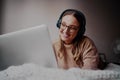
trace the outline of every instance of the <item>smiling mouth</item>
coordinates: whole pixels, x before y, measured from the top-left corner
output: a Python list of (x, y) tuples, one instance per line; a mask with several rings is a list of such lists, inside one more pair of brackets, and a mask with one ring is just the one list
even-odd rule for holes
[(68, 38), (70, 36), (68, 35), (64, 35), (63, 33), (63, 37)]

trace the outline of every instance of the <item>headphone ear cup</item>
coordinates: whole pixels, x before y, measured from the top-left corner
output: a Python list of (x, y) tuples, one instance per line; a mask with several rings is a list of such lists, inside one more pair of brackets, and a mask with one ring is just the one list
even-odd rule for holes
[(58, 29), (59, 28), (60, 28), (61, 23), (61, 19), (59, 19), (56, 25)]

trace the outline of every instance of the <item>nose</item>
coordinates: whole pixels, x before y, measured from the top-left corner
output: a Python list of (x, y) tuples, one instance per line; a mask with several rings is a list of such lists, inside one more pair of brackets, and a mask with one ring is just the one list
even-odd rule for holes
[(66, 27), (63, 32), (65, 33), (69, 33), (70, 29), (69, 31), (69, 27)]

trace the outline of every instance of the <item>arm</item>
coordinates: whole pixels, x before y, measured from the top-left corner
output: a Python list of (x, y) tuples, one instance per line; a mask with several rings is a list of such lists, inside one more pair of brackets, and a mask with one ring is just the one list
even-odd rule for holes
[(83, 50), (83, 65), (82, 69), (98, 69), (99, 57), (96, 46), (94, 44), (92, 40), (88, 38), (88, 39), (85, 40), (83, 48), (84, 52)]

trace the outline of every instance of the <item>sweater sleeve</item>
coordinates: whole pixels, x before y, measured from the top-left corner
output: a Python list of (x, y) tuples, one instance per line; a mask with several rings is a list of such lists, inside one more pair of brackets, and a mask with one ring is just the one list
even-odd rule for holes
[(87, 40), (86, 38), (83, 44), (83, 65), (82, 69), (98, 69), (99, 58), (96, 46), (95, 47), (94, 43), (91, 39), (87, 38)]

